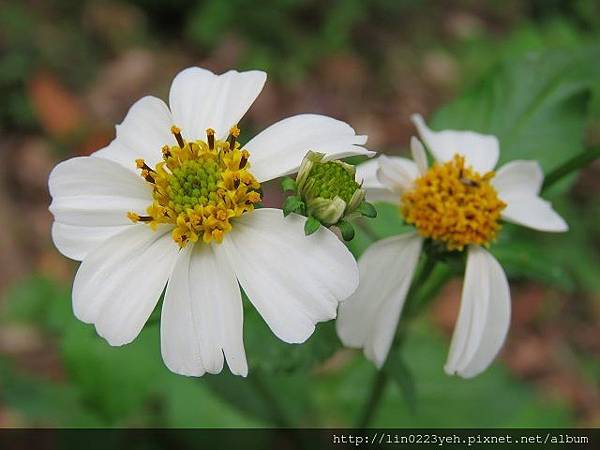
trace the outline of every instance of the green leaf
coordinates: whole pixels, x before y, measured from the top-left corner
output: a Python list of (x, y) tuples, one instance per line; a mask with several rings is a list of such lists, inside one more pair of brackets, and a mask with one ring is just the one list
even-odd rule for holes
[(300, 212), (304, 208), (304, 204), (300, 198), (296, 196), (289, 196), (285, 201), (283, 207), (283, 212), (286, 217), (290, 214), (296, 212)]
[(286, 177), (282, 179), (281, 184), (283, 191), (291, 191), (296, 192), (297, 190), (297, 186), (296, 182), (293, 178), (289, 177)]
[(369, 218), (373, 218), (377, 217), (377, 210), (374, 205), (365, 201), (363, 201), (360, 205), (358, 209), (359, 212), (364, 216)]
[(416, 412), (417, 400), (416, 386), (413, 374), (400, 353), (394, 349), (389, 354), (383, 369), (397, 385), (399, 387), (408, 407), (410, 412), (414, 414)]
[(600, 45), (580, 50), (563, 51), (551, 51), (529, 54), (524, 57), (508, 60), (492, 70), (488, 77), (437, 113), (432, 122), (432, 127), (437, 130), (448, 129), (464, 129), (496, 135), (500, 142), (500, 153), (499, 166), (509, 161), (517, 159), (531, 159), (539, 161), (545, 172), (555, 168), (567, 159), (582, 151), (583, 135), (589, 93), (592, 82), (600, 76)]
[(321, 224), (316, 218), (312, 217), (308, 217), (305, 223), (304, 229), (305, 233), (306, 236), (310, 235), (314, 233), (318, 230), (321, 225)]
[(341, 232), (342, 236), (345, 241), (350, 241), (354, 238), (355, 232), (354, 227), (349, 222), (342, 220), (335, 225), (338, 227)]

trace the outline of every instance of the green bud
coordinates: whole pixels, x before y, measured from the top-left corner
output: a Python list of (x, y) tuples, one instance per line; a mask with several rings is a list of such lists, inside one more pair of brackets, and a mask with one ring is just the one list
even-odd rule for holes
[(309, 151), (303, 160), (296, 179), (296, 192), (305, 203), (307, 215), (314, 217), (326, 226), (334, 225), (340, 220), (355, 211), (364, 199), (365, 194), (355, 179), (355, 167), (340, 161), (325, 161), (325, 154)]
[(361, 214), (370, 217), (373, 212), (368, 206), (364, 206), (364, 213), (359, 210), (365, 202), (365, 192), (355, 180), (356, 171), (355, 167), (341, 161), (326, 161), (323, 153), (309, 151), (305, 156), (300, 166), (295, 181), (288, 177), (284, 178), (281, 183), (283, 191), (290, 191), (296, 194), (287, 198), (284, 204), (283, 209), (286, 216), (293, 212), (301, 214), (308, 217), (305, 229), (307, 235), (313, 233), (317, 228), (315, 222), (327, 227), (338, 226), (344, 238), (348, 240), (353, 238), (354, 230), (348, 220)]

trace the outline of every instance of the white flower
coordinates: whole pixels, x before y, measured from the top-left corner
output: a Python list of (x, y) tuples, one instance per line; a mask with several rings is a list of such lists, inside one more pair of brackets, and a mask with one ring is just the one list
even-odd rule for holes
[(277, 337), (288, 343), (303, 343), (312, 333), (317, 322), (334, 319), (338, 302), (351, 294), (358, 284), (358, 270), (353, 257), (331, 231), (324, 228), (310, 237), (304, 237), (303, 218), (293, 215), (285, 219), (280, 209), (253, 209), (261, 199), (260, 183), (296, 171), (306, 151), (315, 148), (333, 158), (372, 153), (362, 148), (367, 136), (357, 136), (348, 124), (322, 115), (297, 115), (273, 124), (242, 147), (237, 141), (237, 124), (261, 91), (267, 75), (259, 71), (230, 71), (219, 76), (200, 68), (188, 68), (177, 75), (170, 88), (169, 107), (157, 97), (144, 97), (132, 106), (109, 146), (88, 157), (77, 157), (61, 163), (51, 173), (49, 183), (54, 219), (52, 234), (55, 245), (65, 256), (82, 261), (73, 285), (73, 308), (77, 319), (94, 324), (99, 334), (114, 346), (130, 343), (140, 332), (167, 285), (161, 316), (161, 350), (165, 363), (173, 372), (193, 376), (221, 372), (225, 358), (232, 373), (246, 376), (248, 369), (244, 350), (241, 287)]
[(368, 200), (385, 201), (398, 204), (405, 220), (416, 227), (417, 231), (381, 240), (369, 247), (359, 260), (360, 284), (354, 294), (340, 305), (337, 327), (338, 334), (345, 346), (363, 348), (365, 356), (381, 368), (387, 357), (424, 242), (428, 238), (449, 250), (467, 250), (468, 254), (460, 309), (445, 369), (447, 374), (457, 374), (466, 378), (475, 376), (487, 368), (501, 348), (508, 331), (510, 319), (510, 293), (505, 273), (497, 261), (484, 247), (493, 241), (500, 227), (500, 219), (543, 231), (560, 232), (569, 229), (565, 222), (539, 194), (543, 180), (542, 168), (535, 161), (513, 161), (500, 168), (497, 173), (492, 172), (499, 158), (499, 144), (496, 137), (468, 131), (449, 130), (434, 132), (428, 128), (419, 115), (412, 117), (422, 139), (428, 147), (437, 163), (429, 169), (423, 145), (416, 137), (411, 140), (412, 159), (382, 156), (358, 166), (358, 178), (363, 178)]

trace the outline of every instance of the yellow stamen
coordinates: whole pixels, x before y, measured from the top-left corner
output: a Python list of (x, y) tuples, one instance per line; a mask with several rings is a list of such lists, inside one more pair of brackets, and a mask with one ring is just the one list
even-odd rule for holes
[(236, 141), (237, 137), (239, 137), (240, 131), (240, 129), (235, 124), (230, 130), (229, 135), (227, 141), (229, 143), (229, 147), (231, 150), (235, 149)]
[(243, 150), (242, 153), (239, 164), (239, 169), (243, 169), (245, 166), (247, 162), (249, 157), (249, 153), (247, 150)]
[(401, 201), (401, 210), (406, 222), (414, 225), (422, 236), (443, 242), (449, 250), (462, 250), (466, 245), (473, 244), (488, 246), (495, 238), (500, 228), (500, 215), (506, 204), (500, 200), (496, 191), (490, 182), (496, 173), (490, 172), (482, 175), (465, 165), (464, 157), (456, 154), (453, 159), (443, 164), (436, 164), (426, 173), (415, 181), (414, 188), (403, 195)]
[(214, 149), (215, 139), (214, 134), (215, 136), (215, 132), (212, 128), (208, 128), (206, 131), (208, 144), (209, 149), (212, 150)]
[(148, 182), (152, 184), (155, 184), (155, 178), (150, 174), (150, 170), (152, 170), (153, 169), (147, 170), (149, 169), (143, 169), (141, 173), (142, 177)]
[(149, 168), (142, 159), (135, 161), (146, 181), (153, 184), (153, 202), (147, 209), (148, 216), (141, 216), (132, 212), (128, 213), (128, 218), (134, 222), (145, 222), (155, 230), (160, 223), (175, 225), (172, 234), (173, 240), (181, 247), (201, 240), (206, 243), (214, 242), (221, 243), (225, 234), (232, 229), (231, 220), (253, 210), (255, 205), (261, 201), (260, 185), (249, 171), (249, 151), (239, 148), (239, 144), (232, 147), (228, 141), (215, 140), (213, 129), (207, 129), (207, 142), (201, 140), (185, 143), (181, 137), (181, 130), (174, 126), (171, 130), (178, 141), (179, 146), (166, 146), (162, 147), (163, 161), (159, 162), (154, 169)]
[(154, 172), (154, 170), (147, 165), (144, 160), (145, 159), (136, 159), (136, 167), (139, 169), (143, 169), (149, 172)]
[(174, 125), (171, 128), (171, 132), (175, 137), (178, 144), (180, 148), (182, 148), (186, 145), (181, 135), (181, 129)]
[(150, 222), (152, 221), (152, 217), (148, 216), (141, 216), (137, 214), (132, 212), (127, 212), (127, 216), (131, 221), (135, 223), (140, 222)]

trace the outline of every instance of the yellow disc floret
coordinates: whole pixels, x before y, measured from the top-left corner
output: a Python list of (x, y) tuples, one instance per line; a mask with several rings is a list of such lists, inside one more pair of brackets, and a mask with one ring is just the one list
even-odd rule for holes
[(178, 146), (170, 146), (166, 145), (162, 148), (163, 160), (152, 169), (141, 159), (136, 161), (142, 177), (153, 186), (153, 202), (147, 209), (148, 216), (141, 216), (132, 212), (127, 215), (132, 221), (146, 223), (155, 229), (158, 224), (174, 224), (172, 236), (181, 248), (190, 242), (197, 242), (200, 238), (204, 243), (222, 242), (223, 237), (232, 227), (231, 220), (253, 210), (255, 204), (261, 202), (260, 185), (249, 171), (249, 153), (236, 142), (240, 129), (233, 127), (227, 140), (216, 140), (214, 131), (208, 128), (206, 142), (201, 140), (185, 142), (178, 127), (173, 126), (171, 130), (177, 140)]
[(421, 236), (444, 242), (448, 250), (461, 250), (468, 244), (487, 245), (494, 240), (500, 228), (500, 213), (507, 205), (501, 201), (490, 181), (496, 174), (492, 171), (482, 175), (465, 165), (464, 157), (456, 154), (453, 159), (443, 164), (436, 164), (427, 172), (415, 180), (414, 187), (403, 195), (401, 201), (402, 213), (406, 222), (415, 226)]

